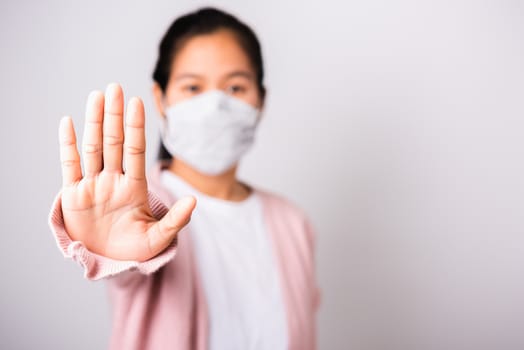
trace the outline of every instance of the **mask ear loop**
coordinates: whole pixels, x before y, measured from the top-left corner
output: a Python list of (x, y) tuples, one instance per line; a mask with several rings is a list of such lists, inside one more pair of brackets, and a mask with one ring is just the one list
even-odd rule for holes
[(166, 111), (169, 107), (166, 103), (166, 98), (165, 94), (162, 94), (162, 98), (161, 102), (162, 104), (162, 108), (160, 120), (161, 125), (160, 130), (161, 137), (161, 141), (165, 148), (165, 143), (166, 135), (168, 132), (169, 127), (168, 118)]
[(168, 106), (166, 102), (166, 98), (165, 93), (162, 93), (161, 101), (162, 107), (161, 116), (165, 119), (167, 119), (166, 111), (169, 106)]
[(257, 129), (262, 119), (262, 115), (263, 113), (261, 108), (256, 108), (257, 111), (256, 116), (255, 123), (255, 127), (256, 125)]

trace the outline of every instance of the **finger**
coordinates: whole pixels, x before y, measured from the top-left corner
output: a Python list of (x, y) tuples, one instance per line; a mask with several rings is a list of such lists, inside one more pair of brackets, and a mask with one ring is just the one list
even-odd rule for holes
[(185, 197), (185, 198), (178, 200), (175, 204), (163, 218), (153, 226), (150, 229), (148, 233), (149, 247), (153, 257), (163, 251), (171, 242), (182, 228), (190, 222), (191, 214), (196, 205), (196, 199), (193, 197)]
[(82, 176), (80, 162), (80, 157), (76, 145), (76, 137), (73, 124), (71, 117), (63, 117), (60, 122), (59, 127), (60, 158), (62, 172), (63, 186), (68, 186), (76, 182), (81, 180)]
[(138, 98), (134, 97), (129, 101), (126, 116), (126, 122), (124, 148), (124, 153), (125, 175), (129, 180), (140, 181), (145, 180), (145, 133), (144, 128), (145, 122), (143, 102)]
[(104, 96), (102, 92), (98, 91), (94, 91), (89, 94), (86, 106), (86, 116), (82, 148), (83, 152), (85, 176), (88, 177), (94, 176), (101, 171), (103, 166), (102, 151), (102, 128), (104, 108)]
[(123, 93), (121, 87), (117, 84), (113, 83), (108, 85), (105, 95), (104, 113), (103, 122), (103, 163), (104, 170), (122, 172), (122, 149), (124, 136), (123, 131)]

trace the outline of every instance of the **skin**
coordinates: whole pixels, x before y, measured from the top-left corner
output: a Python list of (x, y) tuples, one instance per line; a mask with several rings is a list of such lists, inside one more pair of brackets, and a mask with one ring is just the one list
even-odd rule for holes
[[(118, 260), (146, 261), (163, 251), (190, 220), (196, 201), (193, 196), (179, 199), (163, 218), (159, 220), (153, 216), (147, 197), (147, 183), (145, 175), (145, 116), (143, 103), (139, 97), (133, 97), (128, 101), (124, 127), (124, 97), (122, 89), (118, 84), (108, 84), (105, 94), (99, 91), (91, 92), (86, 102), (85, 124), (82, 148), (82, 155), (84, 163), (83, 175), (73, 122), (69, 115), (61, 119), (59, 129), (60, 155), (63, 183), (61, 193), (61, 203), (65, 228), (72, 240), (80, 241), (92, 252)], [(263, 101), (258, 92), (254, 78), (254, 72), (247, 57), (229, 31), (219, 31), (212, 34), (194, 37), (183, 46), (176, 57), (165, 95), (156, 84), (153, 91), (158, 112), (163, 115), (164, 108), (200, 93), (213, 89), (221, 89), (261, 109)], [(236, 165), (223, 174), (216, 176), (202, 174), (181, 161), (175, 159), (168, 168), (202, 192), (215, 197), (233, 201), (244, 200), (251, 190), (236, 179)], [(122, 168), (125, 162), (125, 174)]]

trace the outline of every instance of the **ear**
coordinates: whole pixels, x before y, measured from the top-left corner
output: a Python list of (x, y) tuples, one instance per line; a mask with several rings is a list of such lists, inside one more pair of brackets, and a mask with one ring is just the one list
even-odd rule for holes
[(165, 117), (163, 101), (164, 94), (160, 86), (155, 82), (153, 85), (152, 89), (154, 100), (155, 108), (160, 116), (164, 118)]

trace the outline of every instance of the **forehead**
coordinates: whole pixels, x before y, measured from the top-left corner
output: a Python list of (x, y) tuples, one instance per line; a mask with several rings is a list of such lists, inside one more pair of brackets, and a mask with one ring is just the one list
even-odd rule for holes
[(234, 71), (245, 71), (254, 75), (253, 69), (248, 56), (238, 41), (234, 33), (228, 30), (220, 30), (209, 34), (197, 35), (187, 40), (177, 52), (172, 63), (171, 76), (174, 77), (181, 74), (194, 74), (209, 77), (218, 77), (226, 75)]

